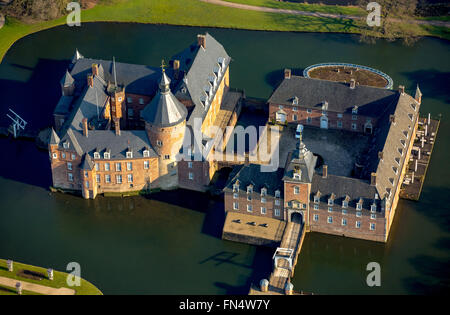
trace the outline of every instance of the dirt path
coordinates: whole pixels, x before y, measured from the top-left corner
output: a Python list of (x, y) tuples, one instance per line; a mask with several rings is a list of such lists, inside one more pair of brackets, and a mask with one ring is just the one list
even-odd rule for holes
[(67, 288), (54, 288), (23, 281), (21, 281), (14, 279), (4, 277), (0, 277), (0, 284), (9, 287), (16, 288), (16, 283), (19, 282), (22, 284), (22, 290), (29, 291), (45, 295), (75, 295), (75, 290)]
[[(265, 7), (261, 7), (243, 4), (229, 2), (221, 0), (200, 0), (200, 1), (213, 4), (240, 9), (256, 11), (273, 13), (290, 14), (306, 16), (319, 17), (325, 18), (344, 19), (350, 19), (354, 20), (361, 19), (365, 19), (366, 17), (339, 14), (325, 13), (303, 11), (286, 9), (280, 9)], [(440, 21), (414, 20), (409, 21), (415, 24), (430, 25), (448, 27), (450, 28), (450, 22)], [(393, 19), (393, 21), (398, 21), (400, 20)]]

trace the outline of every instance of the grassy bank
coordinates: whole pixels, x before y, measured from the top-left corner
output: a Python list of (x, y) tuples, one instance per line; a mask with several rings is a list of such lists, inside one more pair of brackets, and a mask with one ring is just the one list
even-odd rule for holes
[[(91, 9), (83, 11), (81, 17), (81, 22), (107, 21), (114, 22), (130, 22), (181, 25), (186, 26), (202, 26), (240, 29), (278, 31), (325, 32), (354, 33), (359, 33), (362, 21), (355, 21), (347, 19), (335, 19), (252, 11), (220, 6), (194, 0), (101, 0), (97, 6)], [(7, 18), (5, 26), (0, 31), (0, 60), (12, 44), (19, 39), (29, 34), (59, 25), (65, 24), (66, 18), (61, 18), (56, 20), (31, 24), (25, 24), (13, 19)], [(433, 36), (450, 39), (448, 29), (442, 27), (426, 26), (415, 27), (417, 35), (426, 36)]]
[[(0, 276), (18, 280), (37, 284), (54, 288), (58, 288), (65, 287), (76, 290), (76, 295), (102, 295), (101, 291), (92, 284), (85, 280), (81, 279), (81, 287), (68, 287), (66, 281), (68, 274), (63, 272), (54, 271), (54, 279), (55, 280), (51, 281), (46, 278), (39, 280), (35, 280), (23, 277), (17, 274), (22, 270), (26, 270), (40, 273), (47, 275), (46, 268), (37, 267), (20, 263), (14, 262), (13, 265), (14, 269), (12, 273), (7, 270), (7, 265), (6, 260), (0, 258)], [(15, 295), (16, 293), (15, 288), (12, 288), (0, 285), (0, 295)], [(26, 295), (29, 294), (34, 295), (34, 292), (23, 291), (22, 294)]]

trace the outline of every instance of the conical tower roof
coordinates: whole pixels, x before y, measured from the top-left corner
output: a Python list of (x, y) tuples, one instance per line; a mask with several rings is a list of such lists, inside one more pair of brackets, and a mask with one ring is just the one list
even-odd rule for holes
[(55, 130), (52, 127), (49, 141), (50, 146), (51, 145), (55, 145), (59, 144), (60, 140), (60, 139)]
[(66, 72), (64, 76), (61, 80), (60, 83), (64, 86), (69, 86), (73, 84), (74, 80), (72, 76), (67, 69)]
[(185, 106), (177, 100), (170, 90), (170, 80), (163, 69), (161, 80), (159, 86), (159, 91), (150, 104), (147, 105), (143, 111), (141, 117), (147, 122), (160, 127), (167, 127), (177, 125), (186, 119), (187, 115), (187, 110)]
[(83, 59), (85, 57), (79, 53), (78, 49), (77, 48), (72, 59), (72, 63), (76, 63), (79, 59)]

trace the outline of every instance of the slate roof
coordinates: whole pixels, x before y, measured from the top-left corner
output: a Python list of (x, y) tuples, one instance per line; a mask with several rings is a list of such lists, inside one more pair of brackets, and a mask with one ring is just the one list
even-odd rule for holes
[[(116, 73), (118, 85), (124, 86), (127, 93), (152, 96), (156, 94), (158, 90), (158, 82), (161, 75), (161, 69), (157, 67), (152, 67), (144, 65), (140, 65), (116, 62)], [(107, 82), (114, 82), (113, 65), (113, 61), (107, 61), (98, 59), (82, 58), (75, 62), (71, 71), (72, 77), (83, 86), (86, 85), (86, 78), (88, 74), (92, 73), (92, 64), (99, 64), (99, 74), (103, 73), (103, 79)], [(168, 68), (169, 75), (171, 75), (172, 70)]]
[(94, 164), (91, 158), (88, 154), (84, 154), (83, 160), (81, 164), (81, 169), (84, 170), (92, 170), (94, 168)]
[(75, 81), (71, 74), (70, 74), (68, 70), (66, 70), (66, 72), (60, 82), (62, 86), (70, 86)]
[(320, 190), (320, 202), (322, 203), (322, 207), (327, 207), (328, 201), (332, 193), (334, 196), (334, 204), (339, 207), (342, 206), (342, 201), (346, 198), (347, 194), (350, 198), (348, 208), (351, 209), (356, 209), (356, 204), (362, 197), (363, 201), (363, 209), (370, 210), (370, 206), (373, 204), (375, 199), (378, 198), (376, 202), (378, 211), (380, 211), (381, 200), (376, 196), (377, 192), (375, 186), (371, 186), (369, 182), (361, 179), (333, 175), (329, 174), (325, 179), (319, 174), (314, 174), (312, 179), (310, 201), (314, 202), (314, 197)]
[(364, 86), (357, 86), (353, 89), (349, 88), (349, 84), (324, 80), (314, 79), (297, 76), (291, 76), (290, 80), (285, 78), (282, 82), (269, 98), (268, 103), (280, 105), (292, 105), (292, 100), (296, 95), (298, 98), (298, 107), (304, 107), (314, 109), (321, 109), (324, 101), (328, 102), (328, 111), (332, 111), (342, 113), (351, 113), (354, 106), (358, 106), (358, 114), (374, 117), (377, 117), (383, 113), (389, 105), (395, 102), (397, 92), (393, 90)]
[[(317, 156), (314, 156), (311, 151), (307, 150), (306, 146), (302, 142), (299, 148), (288, 154), (283, 180), (295, 181), (306, 182), (311, 182), (312, 180), (317, 160)], [(300, 179), (294, 179), (294, 170), (297, 165), (301, 171), (301, 175)]]
[(241, 165), (236, 167), (230, 175), (229, 179), (223, 191), (233, 191), (233, 186), (236, 182), (236, 180), (239, 180), (239, 189), (244, 192), (250, 184), (253, 185), (253, 192), (260, 192), (263, 187), (267, 188), (267, 195), (274, 196), (276, 190), (280, 190), (282, 196), (283, 194), (283, 184), (282, 180), (284, 169), (280, 168), (273, 172), (260, 172), (261, 165), (255, 164), (251, 164), (247, 165)]
[(72, 103), (74, 99), (74, 97), (72, 96), (66, 96), (62, 95), (60, 99), (56, 107), (55, 106), (54, 114), (58, 114), (65, 115), (69, 113), (70, 111), (70, 106)]
[(150, 123), (157, 126), (164, 127), (173, 126), (180, 123), (186, 119), (187, 115), (187, 110), (185, 106), (177, 100), (170, 90), (170, 80), (163, 71), (160, 84), (160, 89), (158, 93), (144, 109), (141, 114), (141, 118)]
[[(183, 94), (188, 94), (195, 105), (188, 118), (188, 124), (192, 124), (195, 118), (204, 118), (210, 106), (210, 102), (216, 94), (219, 84), (222, 80), (225, 73), (229, 66), (231, 59), (221, 44), (216, 39), (206, 32), (205, 39), (205, 49), (194, 43), (186, 49), (172, 58), (174, 60), (180, 60), (180, 70), (186, 73), (184, 80), (181, 80), (175, 91), (175, 95), (179, 98), (183, 98)], [(210, 85), (210, 78), (214, 78), (214, 73), (216, 73), (217, 83), (215, 87)], [(208, 102), (205, 107), (201, 100), (206, 98)], [(205, 92), (205, 88), (211, 88), (209, 96)], [(183, 92), (183, 88), (186, 88), (186, 93)], [(219, 64), (222, 60), (224, 64)]]
[(54, 129), (52, 128), (51, 127), (51, 132), (49, 142), (50, 145), (55, 145), (59, 144), (60, 140), (59, 136), (58, 135)]

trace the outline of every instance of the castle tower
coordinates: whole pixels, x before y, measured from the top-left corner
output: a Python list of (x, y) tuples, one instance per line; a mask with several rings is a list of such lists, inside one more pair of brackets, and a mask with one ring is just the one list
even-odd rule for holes
[[(143, 110), (141, 116), (145, 122), (145, 126), (150, 142), (157, 153), (159, 157), (159, 181), (162, 188), (170, 186), (178, 185), (177, 176), (172, 176), (177, 174), (176, 158), (183, 143), (186, 125), (187, 110), (185, 106), (177, 100), (170, 90), (170, 81), (163, 68), (162, 77), (159, 86), (159, 91), (150, 103)], [(172, 178), (172, 180), (167, 180), (163, 178)]]
[(65, 96), (73, 96), (75, 88), (75, 81), (72, 76), (67, 69), (66, 72), (60, 82), (61, 86), (62, 95)]

